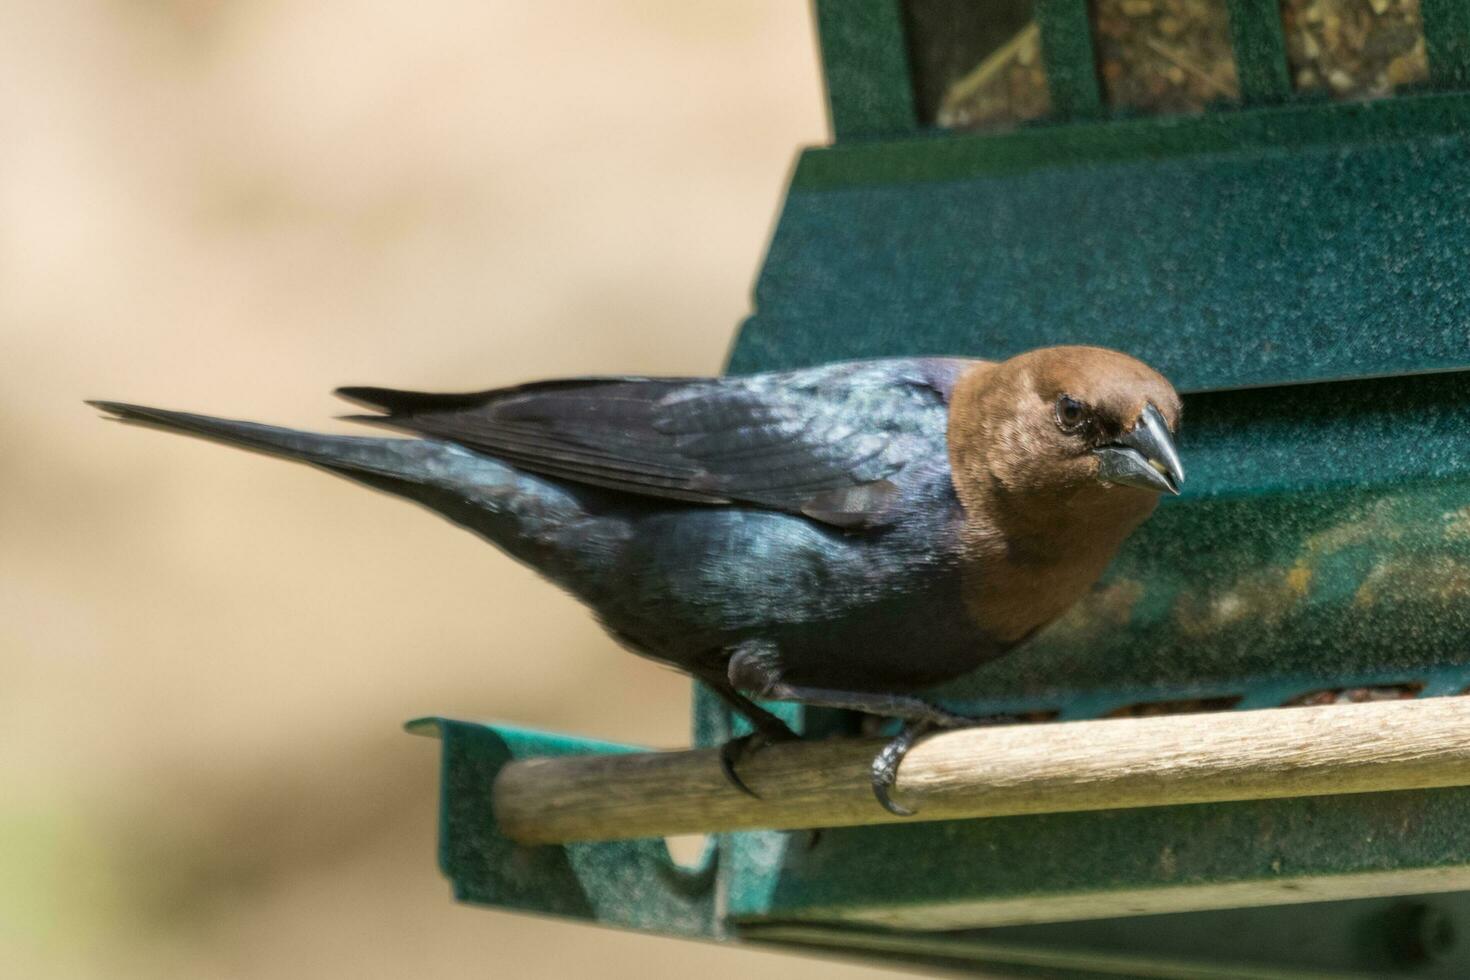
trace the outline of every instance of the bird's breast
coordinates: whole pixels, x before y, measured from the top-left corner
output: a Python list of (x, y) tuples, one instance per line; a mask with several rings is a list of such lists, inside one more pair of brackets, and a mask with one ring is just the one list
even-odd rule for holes
[(978, 628), (1000, 643), (1017, 644), (1064, 613), (1088, 592), (1103, 574), (1126, 536), (1126, 530), (1119, 529), (1121, 533), (1106, 535), (1066, 535), (1055, 541), (1028, 542), (1006, 535), (971, 535), (961, 567), (961, 582), (967, 611)]

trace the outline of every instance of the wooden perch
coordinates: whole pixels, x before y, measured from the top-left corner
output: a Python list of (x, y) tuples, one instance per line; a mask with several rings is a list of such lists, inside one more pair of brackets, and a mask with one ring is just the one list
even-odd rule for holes
[(1443, 697), (1418, 700), (980, 728), (934, 733), (913, 748), (901, 766), (893, 799), (918, 812), (913, 818), (898, 818), (881, 809), (870, 790), (869, 766), (882, 740), (839, 739), (772, 745), (741, 763), (740, 775), (762, 799), (747, 797), (725, 783), (715, 750), (554, 757), (511, 762), (500, 772), (493, 789), (494, 813), (504, 834), (521, 843), (540, 844), (742, 830), (828, 827), (1442, 787), (1470, 784), (1470, 697)]

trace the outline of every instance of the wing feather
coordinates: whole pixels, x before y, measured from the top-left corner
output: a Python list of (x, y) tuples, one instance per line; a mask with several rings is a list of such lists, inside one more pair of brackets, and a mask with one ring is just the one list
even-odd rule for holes
[(338, 394), (385, 412), (353, 418), (458, 444), (546, 476), (638, 495), (709, 505), (738, 503), (785, 511), (843, 528), (879, 527), (893, 518), (911, 465), (944, 453), (948, 393), (958, 372), (971, 363), (950, 358), (850, 362), (791, 372), (728, 378), (593, 378), (562, 380), (466, 394), (438, 395), (381, 388), (344, 388)]

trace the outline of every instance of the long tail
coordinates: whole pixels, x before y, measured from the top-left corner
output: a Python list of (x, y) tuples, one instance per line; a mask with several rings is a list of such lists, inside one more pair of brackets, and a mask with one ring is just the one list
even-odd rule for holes
[(325, 435), (248, 422), (106, 401), (87, 402), (119, 421), (186, 434), (313, 465), (370, 487), (411, 499), (480, 535), (569, 588), (576, 588), (577, 569), (581, 564), (577, 539), (591, 529), (582, 499), (566, 486), (517, 470), (501, 462), (448, 443), (433, 440)]

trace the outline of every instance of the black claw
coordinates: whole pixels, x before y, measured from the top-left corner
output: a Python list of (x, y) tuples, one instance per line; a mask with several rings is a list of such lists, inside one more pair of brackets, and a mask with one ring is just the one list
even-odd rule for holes
[(757, 800), (763, 799), (741, 779), (735, 767), (744, 759), (769, 745), (780, 742), (797, 740), (799, 736), (784, 726), (779, 730), (763, 731), (759, 730), (745, 735), (729, 739), (721, 746), (719, 758), (721, 770), (729, 783), (741, 792)]
[(751, 733), (730, 739), (721, 746), (719, 758), (721, 770), (727, 781), (739, 791), (757, 800), (762, 798), (742, 780), (736, 770), (737, 763), (753, 750), (752, 746), (758, 737), (758, 733)]
[(930, 730), (934, 725), (925, 722), (907, 724), (874, 758), (871, 771), (871, 785), (875, 796), (884, 809), (897, 816), (905, 817), (912, 816), (916, 812), (899, 804), (890, 797), (890, 790), (895, 784), (899, 766), (903, 759), (919, 738)]

